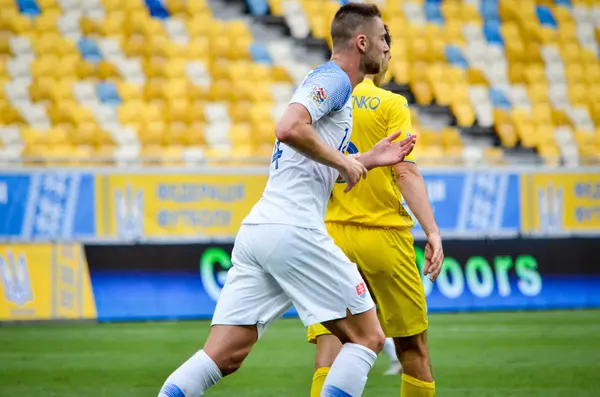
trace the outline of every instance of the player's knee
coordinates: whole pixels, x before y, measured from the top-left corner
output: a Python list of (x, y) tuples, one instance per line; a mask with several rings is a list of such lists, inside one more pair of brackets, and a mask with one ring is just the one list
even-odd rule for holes
[(413, 336), (394, 338), (396, 349), (398, 356), (402, 355), (404, 353), (409, 352), (412, 354), (425, 357), (428, 357), (428, 350), (426, 341), (424, 333)]
[(373, 332), (366, 335), (361, 335), (360, 337), (356, 337), (352, 338), (351, 342), (361, 345), (369, 349), (378, 354), (382, 350), (385, 343), (385, 336), (382, 330), (380, 329), (377, 331)]
[(223, 376), (229, 375), (237, 371), (241, 366), (245, 359), (248, 355), (251, 349), (250, 347), (246, 348), (241, 348), (231, 352), (223, 359), (219, 361), (221, 361), (218, 366)]

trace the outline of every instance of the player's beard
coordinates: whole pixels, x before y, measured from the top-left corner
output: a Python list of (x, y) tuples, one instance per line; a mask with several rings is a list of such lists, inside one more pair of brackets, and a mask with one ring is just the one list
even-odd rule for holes
[(382, 66), (382, 61), (381, 59), (373, 58), (365, 58), (364, 65), (365, 73), (368, 74), (377, 74), (381, 72)]

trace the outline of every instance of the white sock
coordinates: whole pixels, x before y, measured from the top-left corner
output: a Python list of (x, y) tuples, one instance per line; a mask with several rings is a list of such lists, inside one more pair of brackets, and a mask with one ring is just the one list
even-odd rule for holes
[(397, 355), (393, 338), (386, 338), (385, 343), (383, 348), (383, 352), (389, 357), (391, 363), (392, 362), (399, 362)]
[(361, 396), (366, 385), (368, 374), (376, 360), (377, 354), (364, 346), (356, 344), (346, 343), (341, 350), (334, 362), (327, 376), (321, 393), (321, 397), (357, 397)]
[(212, 359), (201, 349), (193, 356), (184, 363), (168, 377), (161, 390), (158, 397), (201, 397), (207, 389), (218, 382), (222, 377), (221, 372)]

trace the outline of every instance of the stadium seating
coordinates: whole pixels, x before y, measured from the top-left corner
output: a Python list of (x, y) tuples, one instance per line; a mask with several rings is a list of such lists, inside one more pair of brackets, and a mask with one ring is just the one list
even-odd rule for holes
[[(409, 87), (418, 105), (425, 106), (433, 104), (448, 107), (456, 120), (456, 126), (463, 129), (475, 126), (493, 130), (504, 150), (519, 147), (534, 150), (548, 165), (600, 164), (600, 118), (600, 100), (599, 87), (600, 69), (598, 40), (600, 36), (600, 2), (592, 0), (381, 0), (373, 2), (380, 6), (394, 38), (390, 71), (395, 83)], [(247, 0), (250, 11), (256, 14), (270, 13), (284, 18), (294, 36), (300, 39), (310, 36), (323, 39), (331, 46), (327, 33), (328, 23), (342, 0)], [(416, 129), (422, 137), (419, 150), (444, 157), (461, 152), (456, 145), (442, 145), (445, 130), (428, 131)], [(502, 148), (478, 150), (463, 144), (463, 157), (481, 157), (495, 163), (502, 160)]]
[(140, 162), (153, 165), (219, 160), (233, 162), (258, 156), (262, 161), (269, 158), (272, 150), (274, 117), (289, 98), (293, 82), (285, 66), (274, 63), (268, 49), (263, 45), (255, 42), (247, 24), (240, 20), (222, 21), (214, 18), (206, 1), (158, 0), (0, 0), (0, 118), (0, 162), (31, 164), (134, 164)]
[[(290, 48), (275, 42), (265, 45), (255, 40), (248, 24), (241, 19), (225, 21), (215, 18), (206, 0), (0, 0), (0, 162), (30, 164), (176, 164), (209, 161), (268, 161), (272, 148), (274, 123), (284, 109), (294, 85), (306, 74), (306, 68), (291, 61)], [(504, 152), (523, 148), (538, 154), (548, 164), (600, 164), (600, 50), (600, 4), (592, 0), (378, 0), (394, 38), (389, 79), (409, 89), (419, 110), (432, 105), (446, 107), (453, 116), (451, 125), (430, 124), (413, 109), (414, 132), (421, 136), (417, 149), (423, 164), (504, 163)], [(318, 38), (330, 45), (329, 24), (343, 0), (245, 0), (251, 13), (258, 15), (271, 14), (283, 18), (295, 39)], [(464, 132), (474, 128), (494, 133), (499, 147), (473, 145)]]

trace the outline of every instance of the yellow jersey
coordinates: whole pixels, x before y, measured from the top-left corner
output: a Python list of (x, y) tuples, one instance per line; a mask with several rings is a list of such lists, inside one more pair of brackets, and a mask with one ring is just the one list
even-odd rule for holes
[[(337, 184), (334, 188), (329, 202), (325, 222), (360, 224), (366, 226), (393, 228), (413, 228), (414, 220), (402, 205), (402, 197), (396, 182), (396, 177), (393, 167), (381, 167), (369, 171), (367, 178), (361, 181), (348, 193), (344, 193), (345, 184)], [(349, 153), (366, 152), (382, 139), (398, 131), (403, 132), (399, 139), (405, 139), (411, 132), (410, 113), (406, 99), (402, 96), (380, 88), (374, 85), (373, 81), (366, 79), (356, 86), (352, 94), (353, 108), (353, 134), (347, 149)], [(404, 161), (416, 162), (412, 153)]]

